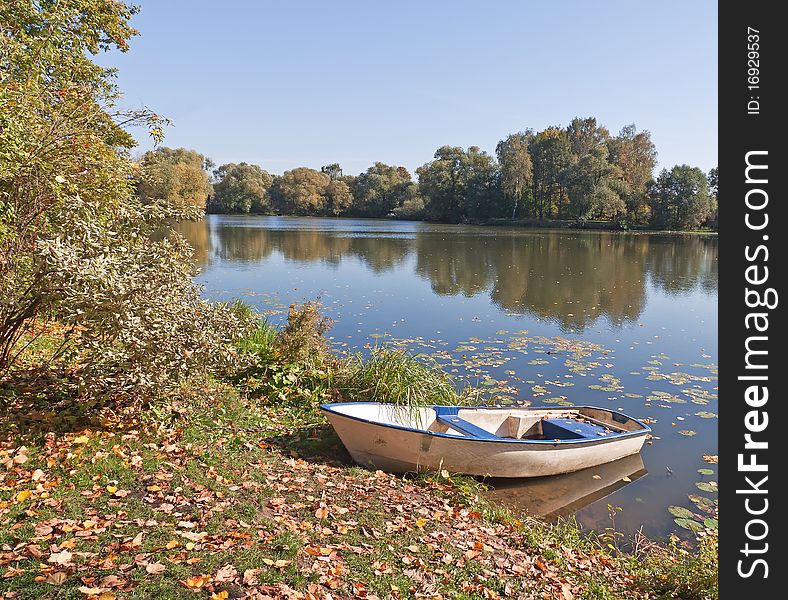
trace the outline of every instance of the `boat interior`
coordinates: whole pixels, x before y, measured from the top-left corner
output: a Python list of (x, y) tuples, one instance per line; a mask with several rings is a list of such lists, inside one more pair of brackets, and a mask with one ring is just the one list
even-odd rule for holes
[(595, 439), (643, 429), (639, 422), (616, 412), (592, 407), (580, 407), (568, 409), (488, 408), (465, 408), (453, 406), (437, 406), (419, 409), (365, 404), (337, 406), (339, 412), (375, 422), (479, 439), (564, 440)]
[(615, 421), (619, 415), (613, 412), (594, 409), (559, 410), (539, 412), (533, 411), (469, 410), (459, 409), (456, 414), (436, 406), (436, 418), (427, 429), (433, 431), (486, 439), (563, 440), (594, 439), (634, 430), (636, 427), (626, 428), (627, 424), (637, 425), (636, 421), (626, 418), (620, 423)]

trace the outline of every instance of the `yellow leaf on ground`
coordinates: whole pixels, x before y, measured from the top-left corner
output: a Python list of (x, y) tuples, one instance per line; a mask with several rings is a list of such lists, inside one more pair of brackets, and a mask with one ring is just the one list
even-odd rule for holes
[(30, 498), (32, 494), (33, 493), (29, 490), (23, 490), (18, 493), (16, 497), (17, 502), (22, 502)]

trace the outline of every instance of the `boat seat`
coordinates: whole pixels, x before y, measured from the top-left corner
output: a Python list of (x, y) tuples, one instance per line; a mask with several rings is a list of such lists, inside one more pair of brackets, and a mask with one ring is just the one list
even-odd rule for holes
[(604, 427), (592, 423), (574, 420), (569, 418), (557, 419), (548, 419), (542, 419), (542, 431), (546, 439), (568, 439), (591, 438), (597, 438), (608, 434)]
[(492, 439), (496, 440), (500, 438), (496, 435), (459, 417), (455, 413), (436, 411), (436, 420), (444, 424), (469, 436), (484, 439)]

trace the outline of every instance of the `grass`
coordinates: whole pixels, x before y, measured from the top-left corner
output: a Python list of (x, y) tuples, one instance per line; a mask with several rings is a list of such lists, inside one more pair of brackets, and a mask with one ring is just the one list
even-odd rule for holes
[(386, 403), (404, 407), (420, 407), (432, 405), (447, 405), (470, 404), (472, 399), (478, 399), (478, 394), (467, 388), (458, 390), (452, 378), (429, 357), (412, 354), (403, 349), (384, 346), (374, 349), (368, 359), (358, 354), (350, 361), (348, 375), (339, 382), (338, 389), (348, 398)]

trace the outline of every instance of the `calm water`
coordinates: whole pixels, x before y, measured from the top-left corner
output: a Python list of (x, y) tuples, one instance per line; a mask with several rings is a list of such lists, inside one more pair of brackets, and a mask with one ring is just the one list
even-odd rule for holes
[(288, 304), (318, 298), (335, 322), (331, 335), (338, 352), (355, 352), (382, 343), (396, 343), (433, 356), (456, 376), (509, 397), (545, 405), (588, 404), (617, 408), (630, 415), (649, 420), (655, 436), (638, 457), (579, 474), (518, 484), (500, 484), (490, 495), (518, 510), (549, 516), (574, 514), (583, 526), (600, 529), (611, 526), (608, 504), (619, 508), (614, 527), (627, 535), (642, 526), (647, 535), (661, 537), (672, 531), (686, 535), (666, 508), (677, 505), (693, 511), (701, 521), (716, 498), (717, 465), (704, 461), (704, 455), (717, 455), (717, 237), (489, 228), (375, 220), (210, 216), (203, 222), (181, 228), (195, 247), (206, 295), (222, 299), (240, 297), (279, 320)]

